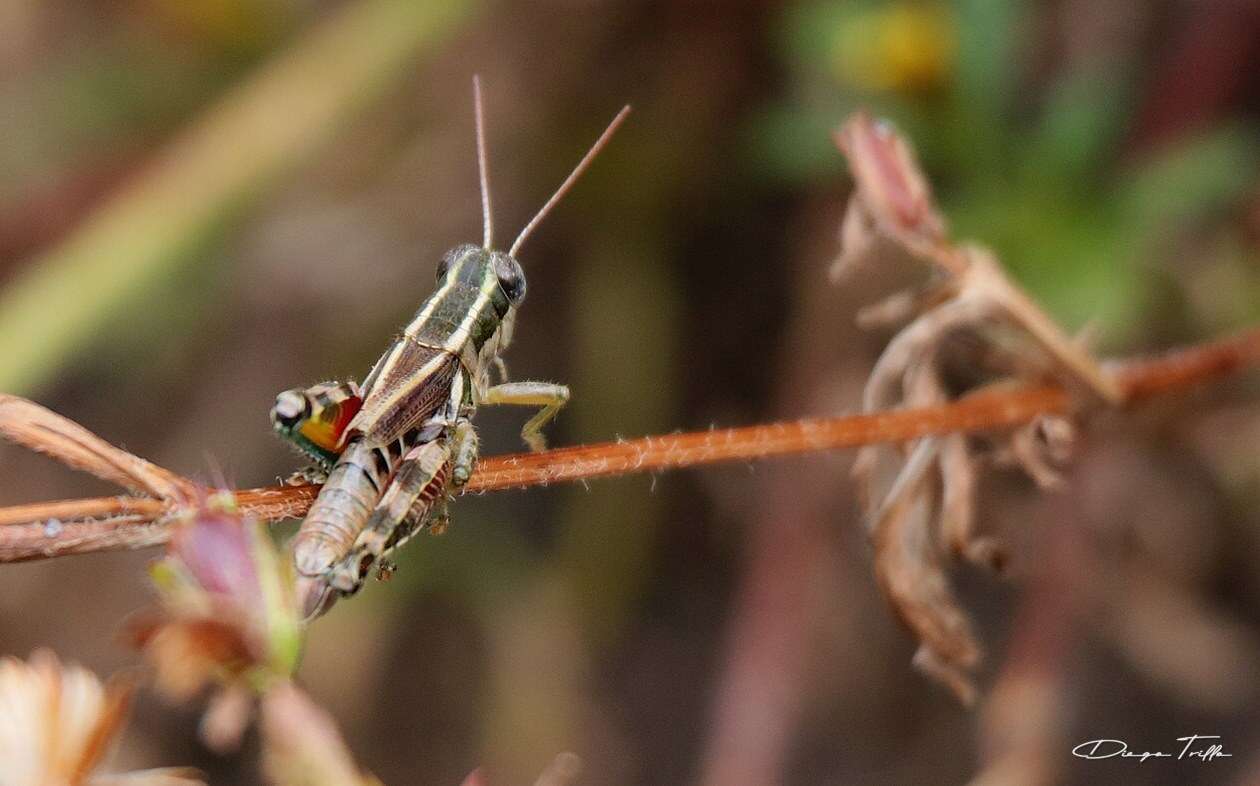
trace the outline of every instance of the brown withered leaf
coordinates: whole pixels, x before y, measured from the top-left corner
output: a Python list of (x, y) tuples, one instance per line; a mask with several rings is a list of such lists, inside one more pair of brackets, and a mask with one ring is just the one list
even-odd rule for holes
[(990, 250), (968, 243), (959, 249), (967, 264), (959, 285), (960, 291), (970, 292), (993, 303), (1005, 321), (1019, 328), (1052, 363), (1060, 381), (1109, 405), (1119, 405), (1124, 397), (1117, 382), (1087, 350), (1083, 343), (1070, 336), (1019, 286), (1007, 276), (995, 254)]
[[(849, 160), (856, 186), (840, 229), (842, 248), (833, 275), (859, 266), (872, 267), (900, 254), (927, 263), (931, 278), (918, 289), (896, 293), (858, 313), (864, 328), (907, 322), (892, 338), (872, 369), (863, 394), (864, 412), (946, 405), (979, 388), (1057, 381), (1086, 400), (1114, 404), (1122, 400), (1118, 384), (1078, 341), (1073, 340), (1006, 276), (994, 254), (976, 245), (955, 245), (909, 143), (889, 124), (859, 111), (835, 133), (836, 143)], [(1006, 557), (998, 542), (975, 534), (975, 497), (983, 459), (966, 436), (955, 434), (921, 440), (904, 447), (866, 447), (853, 465), (874, 549), (874, 570), (885, 597), (921, 642), (914, 665), (948, 686), (966, 704), (976, 697), (971, 675), (981, 656), (967, 617), (951, 591), (946, 571), (949, 560), (959, 559), (1000, 570)], [(1062, 461), (1074, 433), (1070, 419), (1046, 419), (1004, 435), (990, 435), (998, 444), (994, 454), (1008, 456), (1046, 489), (1059, 479), (1054, 465)], [(962, 346), (966, 363), (965, 381), (956, 380)]]
[[(973, 704), (976, 693), (970, 674), (980, 659), (980, 651), (967, 617), (958, 604), (944, 571), (932, 529), (932, 512), (929, 500), (918, 492), (918, 485), (928, 481), (920, 475), (917, 479), (909, 480), (899, 496), (881, 509), (871, 531), (876, 579), (900, 618), (919, 637), (920, 645), (913, 662), (916, 667), (947, 685), (965, 705)], [(907, 463), (914, 465), (916, 457), (932, 449), (925, 440)]]

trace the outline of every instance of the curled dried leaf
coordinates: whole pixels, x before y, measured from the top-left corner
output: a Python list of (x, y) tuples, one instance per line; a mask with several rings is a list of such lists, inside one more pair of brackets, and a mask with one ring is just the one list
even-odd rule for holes
[[(864, 392), (863, 407), (869, 413), (893, 409), (944, 406), (977, 389), (1058, 380), (1066, 389), (1112, 404), (1122, 401), (1119, 385), (1079, 343), (1073, 340), (1006, 276), (994, 254), (977, 246), (953, 244), (910, 145), (889, 125), (858, 112), (836, 133), (836, 142), (848, 159), (856, 185), (841, 228), (842, 251), (838, 269), (877, 262), (886, 248), (929, 263), (932, 277), (923, 289), (895, 294), (858, 314), (862, 326), (883, 326), (910, 320), (890, 341), (873, 368)], [(967, 618), (951, 593), (944, 568), (948, 559), (963, 559), (998, 570), (1005, 560), (1000, 544), (975, 534), (975, 495), (981, 468), (966, 436), (958, 433), (917, 441), (907, 449), (863, 448), (854, 467), (873, 543), (876, 576), (890, 603), (921, 641), (914, 664), (952, 689), (967, 704), (976, 696), (971, 674), (981, 655)], [(1070, 420), (1058, 417), (1012, 432), (1001, 447), (1043, 487), (1052, 488), (1059, 479), (1055, 467), (1068, 454), (1073, 433)], [(954, 380), (959, 346), (966, 349), (967, 379)]]
[(1115, 378), (1087, 350), (1084, 343), (1069, 336), (1026, 292), (1007, 276), (998, 259), (990, 250), (974, 245), (966, 245), (959, 250), (968, 262), (960, 283), (960, 290), (969, 292), (992, 302), (1005, 321), (1018, 328), (1051, 363), (1055, 377), (1077, 392), (1092, 396), (1109, 405), (1117, 405), (1124, 402), (1124, 394)]
[(1056, 441), (1070, 439), (1067, 434), (1075, 430), (1065, 418), (1053, 418), (1065, 426), (1043, 422), (1047, 419), (1040, 418), (1031, 424), (1015, 430), (1011, 435), (1010, 444), (1012, 456), (1017, 463), (1042, 489), (1051, 490), (1059, 488), (1063, 485), (1062, 476), (1055, 464), (1065, 462), (1064, 451), (1071, 449), (1065, 443), (1055, 444), (1050, 443), (1050, 431), (1062, 432), (1060, 436), (1055, 437)]
[(932, 532), (931, 511), (913, 484), (907, 486), (903, 495), (882, 509), (871, 532), (877, 581), (903, 621), (922, 642), (913, 662), (916, 667), (947, 685), (964, 704), (970, 705), (975, 700), (975, 688), (970, 673), (980, 659), (980, 652), (969, 621), (955, 599), (944, 571)]
[(954, 434), (942, 437), (939, 458), (941, 479), (940, 524), (943, 541), (952, 555), (998, 571), (1003, 565), (1004, 557), (1001, 547), (991, 538), (977, 538), (974, 533), (975, 523), (975, 496), (979, 473), (977, 463), (970, 453), (965, 435)]

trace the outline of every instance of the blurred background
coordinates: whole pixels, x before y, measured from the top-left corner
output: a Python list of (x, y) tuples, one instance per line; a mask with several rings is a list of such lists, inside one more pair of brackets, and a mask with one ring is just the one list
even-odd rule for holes
[[(1260, 318), (1260, 6), (1250, 0), (857, 2), (450, 2), (247, 0), (0, 1), (0, 390), (29, 396), (139, 454), (195, 478), (252, 487), (289, 474), (300, 461), (271, 435), (266, 415), (277, 390), (327, 379), (360, 378), (431, 287), (435, 263), (448, 246), (481, 239), (470, 76), (484, 79), (497, 236), (509, 239), (547, 197), (622, 103), (635, 105), (629, 123), (520, 255), (530, 286), (507, 362), (515, 378), (565, 381), (574, 399), (549, 432), (553, 445), (855, 411), (869, 367), (889, 335), (858, 332), (852, 314), (916, 272), (887, 270), (835, 287), (826, 278), (850, 181), (829, 132), (859, 105), (891, 118), (915, 141), (957, 237), (982, 239), (1070, 330), (1092, 324), (1104, 353), (1143, 353), (1237, 329)], [(988, 646), (979, 710), (969, 712), (909, 666), (914, 644), (879, 597), (848, 472), (851, 454), (832, 454), (462, 499), (448, 534), (411, 543), (391, 584), (374, 584), (313, 627), (300, 679), (338, 719), (359, 762), (389, 784), (455, 784), (480, 765), (491, 784), (528, 784), (557, 751), (574, 750), (587, 762), (581, 784), (829, 784), (1012, 783), (1260, 783), (1260, 402), (1254, 377), (1156, 403), (1091, 427), (1059, 493), (1045, 495), (1016, 473), (986, 476), (980, 499), (982, 526), (1011, 544), (1010, 580), (963, 568), (955, 578)], [(116, 639), (119, 620), (150, 601), (143, 569), (153, 553), (82, 556), (0, 569), (0, 652), (22, 656), (43, 645), (106, 674), (137, 661)], [(258, 783), (256, 738), (236, 756), (213, 757), (195, 741), (199, 707), (174, 707), (143, 694), (115, 765), (197, 764), (215, 784)], [(0, 445), (0, 505), (114, 492), (40, 457)], [(1086, 739), (1121, 738), (1138, 750), (1179, 750), (1178, 735), (1219, 733), (1230, 757), (1208, 763), (1083, 761), (1068, 752)], [(521, 411), (479, 412), (484, 453), (518, 451)]]

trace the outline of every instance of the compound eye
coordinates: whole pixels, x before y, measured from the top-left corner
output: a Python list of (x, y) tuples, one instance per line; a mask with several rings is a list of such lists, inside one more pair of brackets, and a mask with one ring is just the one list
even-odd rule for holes
[(310, 414), (307, 398), (297, 391), (292, 390), (283, 392), (277, 396), (276, 401), (272, 409), (272, 421), (279, 427), (291, 429)]
[(500, 286), (513, 306), (518, 305), (523, 301), (526, 291), (526, 284), (524, 276), (519, 264), (509, 257), (504, 256), (497, 259), (495, 270)]

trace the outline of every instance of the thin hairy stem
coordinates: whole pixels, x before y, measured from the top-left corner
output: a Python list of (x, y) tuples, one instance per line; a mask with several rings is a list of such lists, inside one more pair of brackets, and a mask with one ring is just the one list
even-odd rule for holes
[[(1060, 386), (986, 388), (955, 402), (938, 406), (650, 437), (488, 458), (480, 463), (462, 493), (477, 493), (626, 474), (666, 471), (686, 467), (911, 440), (934, 434), (999, 430), (1029, 422), (1042, 415), (1065, 413), (1072, 409), (1076, 400)], [(165, 543), (170, 532), (163, 522), (180, 511), (180, 501), (124, 496), (37, 503), (0, 508), (0, 563), (107, 550), (141, 548)], [(1260, 364), (1260, 327), (1239, 335), (1183, 349), (1155, 358), (1112, 363), (1108, 366), (1127, 404), (1211, 382)], [(302, 516), (309, 507), (319, 489), (317, 485), (252, 488), (235, 492), (236, 504), (245, 515), (272, 521)]]

